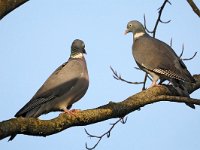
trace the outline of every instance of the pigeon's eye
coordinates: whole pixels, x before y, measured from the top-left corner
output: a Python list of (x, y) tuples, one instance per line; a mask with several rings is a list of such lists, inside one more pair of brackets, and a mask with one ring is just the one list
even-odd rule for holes
[(129, 27), (132, 27), (132, 24), (129, 24)]

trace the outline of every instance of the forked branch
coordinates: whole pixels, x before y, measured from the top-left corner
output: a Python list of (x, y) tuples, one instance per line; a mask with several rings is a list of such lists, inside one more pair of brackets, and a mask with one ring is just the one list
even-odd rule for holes
[(121, 75), (116, 72), (118, 71), (115, 71), (110, 65), (110, 68), (113, 73), (113, 78), (117, 79), (115, 80), (120, 80), (127, 83), (132, 84), (142, 84), (145, 82), (134, 82), (128, 81), (124, 79), (123, 79)]
[(102, 138), (106, 136), (108, 139), (110, 137), (111, 133), (111, 132), (117, 124), (121, 122), (123, 124), (125, 124), (127, 120), (127, 116), (126, 118), (120, 118), (114, 123), (109, 124), (112, 126), (107, 130), (109, 131), (107, 131), (101, 135), (99, 136), (93, 135), (91, 134), (85, 129), (86, 134), (91, 138), (95, 138), (98, 139), (96, 143), (93, 147), (88, 147), (87, 142), (85, 145), (86, 149), (91, 150), (95, 149), (102, 139)]
[(164, 0), (164, 1), (160, 8), (158, 8), (158, 17), (156, 21), (155, 25), (152, 31), (149, 30), (146, 25), (146, 19), (144, 14), (144, 26), (147, 32), (154, 34), (153, 35), (153, 37), (155, 37), (158, 25), (160, 23), (166, 24), (170, 22), (171, 20), (166, 21), (162, 21), (161, 17), (164, 9), (167, 3), (171, 5), (171, 2), (168, 0)]

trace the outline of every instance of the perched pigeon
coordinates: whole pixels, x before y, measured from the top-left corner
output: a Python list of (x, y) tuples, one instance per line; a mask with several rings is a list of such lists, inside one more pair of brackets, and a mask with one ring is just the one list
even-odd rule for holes
[[(134, 21), (130, 21), (127, 25), (127, 30), (126, 28), (125, 34), (132, 32), (133, 34), (133, 40), (132, 53), (135, 60), (137, 64), (140, 68), (141, 69), (151, 75), (153, 81), (151, 86), (159, 85), (156, 82), (160, 79), (165, 79), (170, 81), (181, 96), (188, 96), (189, 98), (189, 94), (186, 88), (185, 89), (185, 84), (191, 83), (195, 83), (195, 81), (183, 62), (177, 55), (171, 47), (165, 43), (157, 39), (152, 37), (145, 32), (145, 29), (141, 23), (135, 20)], [(187, 102), (187, 105), (193, 108), (195, 108), (196, 107), (192, 104), (188, 104)]]
[[(29, 102), (22, 108), (16, 113), (15, 117), (39, 117), (40, 115), (48, 113), (54, 111), (63, 111), (67, 113), (73, 113), (75, 112), (71, 112), (67, 109), (70, 109), (73, 103), (74, 103), (81, 99), (85, 94), (88, 88), (89, 84), (89, 80), (86, 62), (83, 54), (86, 53), (85, 49), (85, 45), (83, 41), (78, 39), (74, 40), (71, 46), (71, 54), (69, 60), (56, 69), (44, 83)], [(11, 140), (16, 136), (14, 135), (9, 139)]]

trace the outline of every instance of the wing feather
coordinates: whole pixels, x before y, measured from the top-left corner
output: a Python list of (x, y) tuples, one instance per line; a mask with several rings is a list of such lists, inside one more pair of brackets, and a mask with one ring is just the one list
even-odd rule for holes
[(16, 117), (22, 116), (28, 112), (29, 111), (41, 105), (54, 99), (58, 96), (60, 96), (70, 90), (76, 83), (80, 77), (83, 69), (79, 61), (75, 60), (69, 60), (69, 61), (63, 64), (55, 70), (36, 93), (30, 101), (16, 113)]
[(139, 38), (141, 39), (136, 40), (133, 46), (133, 52), (134, 58), (137, 60), (135, 61), (149, 70), (151, 70), (166, 76), (170, 78), (170, 77), (189, 82), (194, 82), (193, 78), (187, 69), (185, 65), (170, 46), (163, 42), (159, 40), (146, 35), (146, 36)]

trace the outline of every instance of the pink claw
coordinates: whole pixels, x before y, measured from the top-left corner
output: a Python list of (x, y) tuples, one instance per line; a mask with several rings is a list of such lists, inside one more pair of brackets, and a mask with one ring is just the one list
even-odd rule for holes
[(67, 114), (76, 116), (76, 113), (82, 111), (79, 109), (75, 109), (69, 110), (65, 109), (63, 110), (64, 112), (62, 113), (67, 113)]
[(154, 87), (160, 87), (162, 85), (157, 84), (156, 81), (155, 82), (154, 80), (149, 88)]

